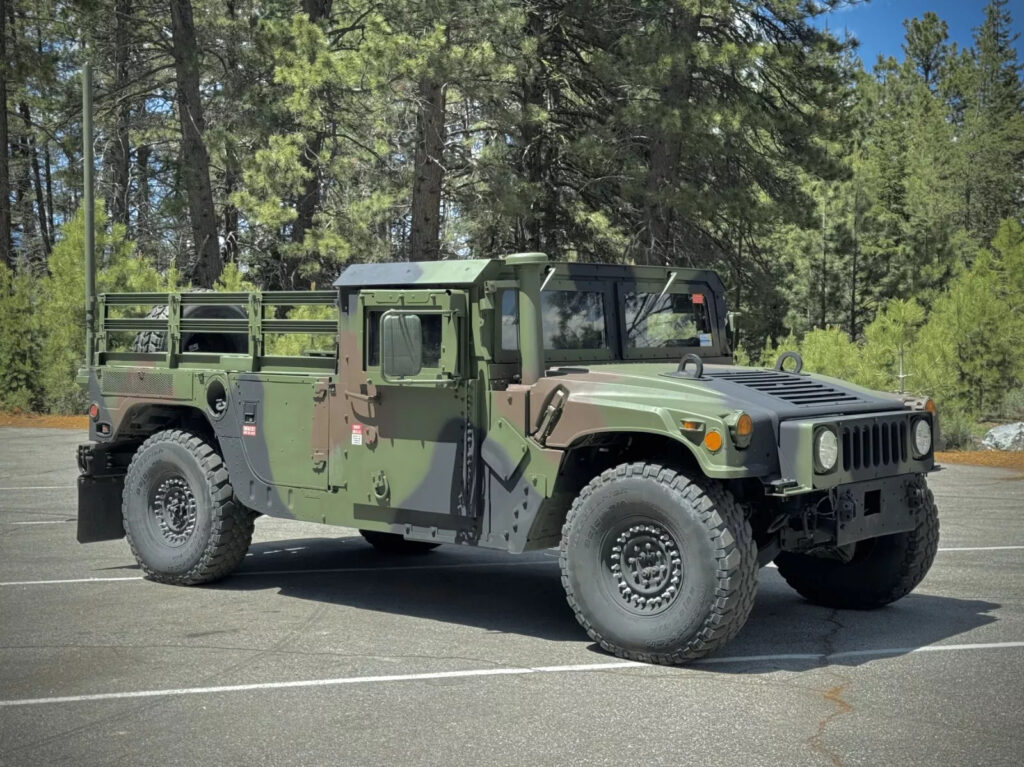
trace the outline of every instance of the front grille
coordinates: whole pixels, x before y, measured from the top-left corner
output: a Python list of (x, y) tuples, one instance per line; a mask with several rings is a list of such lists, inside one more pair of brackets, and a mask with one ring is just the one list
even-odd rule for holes
[(803, 376), (775, 371), (748, 370), (739, 372), (708, 372), (708, 377), (727, 380), (776, 397), (799, 406), (845, 405), (864, 402), (865, 400), (853, 394)]
[(906, 417), (897, 419), (878, 421), (867, 424), (840, 424), (843, 469), (847, 471), (892, 466), (906, 462), (908, 458), (908, 423)]

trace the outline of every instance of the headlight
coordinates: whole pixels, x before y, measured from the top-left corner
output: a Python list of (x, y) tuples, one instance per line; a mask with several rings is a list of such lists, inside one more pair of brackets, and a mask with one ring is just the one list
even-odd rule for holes
[(813, 455), (819, 473), (826, 473), (831, 471), (835, 468), (838, 458), (838, 440), (835, 432), (829, 428), (820, 428), (815, 433), (813, 443)]
[(914, 446), (916, 458), (922, 458), (930, 453), (932, 445), (932, 430), (930, 424), (927, 419), (921, 418), (916, 423), (914, 427)]

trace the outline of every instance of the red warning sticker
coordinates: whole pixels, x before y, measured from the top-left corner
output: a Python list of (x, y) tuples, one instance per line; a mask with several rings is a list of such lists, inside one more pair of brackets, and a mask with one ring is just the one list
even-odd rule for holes
[(363, 429), (361, 424), (353, 424), (351, 428), (351, 445), (363, 445)]
[(704, 304), (704, 298), (703, 294), (692, 294), (692, 304)]
[(255, 437), (257, 432), (255, 424), (244, 424), (242, 431), (243, 436), (250, 437)]

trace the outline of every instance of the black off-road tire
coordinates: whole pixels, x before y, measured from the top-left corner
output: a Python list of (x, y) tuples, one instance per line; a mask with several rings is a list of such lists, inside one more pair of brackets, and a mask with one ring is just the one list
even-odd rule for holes
[(382, 553), (403, 555), (422, 554), (437, 548), (440, 544), (436, 543), (406, 540), (402, 535), (359, 529), (360, 533), (366, 542)]
[(174, 429), (158, 432), (145, 441), (132, 458), (125, 478), (122, 511), (127, 541), (143, 572), (152, 579), (168, 584), (193, 585), (215, 581), (231, 573), (244, 559), (253, 535), (255, 514), (235, 501), (227, 471), (218, 452), (200, 437), (187, 431)]
[(749, 616), (756, 593), (757, 553), (750, 526), (730, 492), (717, 483), (703, 478), (693, 479), (655, 463), (630, 463), (607, 470), (586, 485), (572, 504), (563, 528), (559, 562), (569, 605), (589, 636), (605, 650), (626, 659), (663, 664), (683, 664), (714, 652), (737, 634)]
[(809, 601), (826, 607), (844, 609), (875, 609), (893, 602), (907, 595), (917, 587), (929, 571), (937, 551), (939, 538), (939, 519), (933, 495), (922, 480), (923, 497), (917, 526), (913, 530), (858, 542), (851, 560), (847, 562), (805, 554), (783, 552), (775, 559), (779, 572), (789, 585)]
[[(142, 353), (160, 353), (166, 351), (166, 333), (162, 331), (141, 331), (134, 337), (131, 348), (131, 352)], [(152, 308), (146, 315), (146, 319), (168, 319), (169, 311), (167, 305), (159, 305)]]
[[(182, 336), (182, 350), (187, 352), (232, 353), (245, 353), (247, 349), (247, 338), (245, 334), (229, 333), (187, 333)], [(231, 305), (190, 305), (185, 306), (183, 316), (190, 318), (246, 318), (246, 314), (240, 307)], [(165, 331), (154, 331), (137, 332), (132, 342), (131, 351), (137, 353), (163, 353), (167, 351)], [(147, 314), (145, 319), (167, 319), (170, 311), (166, 305), (156, 305)], [(191, 291), (204, 293), (215, 292), (209, 289), (198, 288)]]

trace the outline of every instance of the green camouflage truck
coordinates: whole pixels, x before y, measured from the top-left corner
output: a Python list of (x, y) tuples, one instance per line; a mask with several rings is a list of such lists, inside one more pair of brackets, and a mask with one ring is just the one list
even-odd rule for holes
[[(938, 513), (924, 477), (932, 469), (936, 416), (930, 400), (910, 400), (804, 372), (798, 355), (784, 354), (773, 369), (737, 367), (730, 351), (723, 286), (714, 272), (670, 267), (551, 263), (541, 253), (482, 260), (351, 265), (328, 291), (88, 295), (87, 365), (79, 376), (89, 395), (90, 441), (79, 448), (79, 541), (125, 537), (146, 575), (168, 584), (199, 584), (225, 577), (244, 559), (258, 514), (358, 528), (369, 543), (395, 555), (451, 544), (519, 552), (556, 547), (569, 606), (590, 637), (616, 656), (658, 663), (683, 663), (714, 651), (741, 630), (752, 608), (758, 568), (773, 561), (789, 584), (810, 601), (839, 608), (875, 608), (907, 595), (927, 573), (938, 546)], [(303, 355), (275, 356), (268, 339), (285, 333), (320, 335), (327, 343)], [(320, 306), (321, 319), (288, 319), (284, 313), (298, 306)]]

